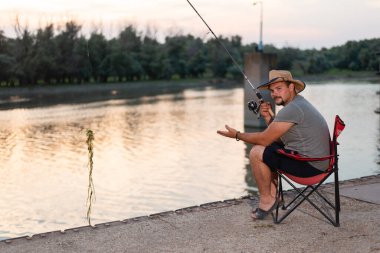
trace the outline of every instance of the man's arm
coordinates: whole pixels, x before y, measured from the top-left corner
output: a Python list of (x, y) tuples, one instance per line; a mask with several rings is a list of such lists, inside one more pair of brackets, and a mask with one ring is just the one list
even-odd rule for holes
[(231, 138), (236, 138), (243, 141), (248, 143), (261, 145), (266, 147), (278, 139), (290, 129), (295, 123), (283, 122), (272, 122), (265, 130), (261, 132), (251, 133), (242, 133), (237, 131), (236, 129), (232, 128), (227, 125), (225, 126), (228, 131), (224, 131), (220, 130), (216, 132), (223, 136)]

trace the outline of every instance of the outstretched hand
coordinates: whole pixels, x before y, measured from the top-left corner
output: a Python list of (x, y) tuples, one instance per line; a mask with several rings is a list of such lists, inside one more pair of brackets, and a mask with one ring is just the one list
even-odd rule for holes
[(237, 130), (228, 126), (229, 125), (225, 125), (226, 130), (218, 130), (217, 133), (223, 136), (231, 138), (235, 138), (236, 136)]

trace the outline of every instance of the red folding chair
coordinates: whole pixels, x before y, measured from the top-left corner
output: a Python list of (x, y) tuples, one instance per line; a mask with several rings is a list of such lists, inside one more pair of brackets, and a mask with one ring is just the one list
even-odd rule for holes
[[(274, 217), (275, 223), (280, 223), (302, 203), (306, 200), (307, 201), (336, 227), (340, 226), (339, 222), (340, 202), (339, 191), (338, 168), (338, 162), (337, 145), (339, 145), (337, 139), (345, 127), (345, 123), (336, 114), (332, 141), (330, 139), (330, 155), (325, 157), (313, 158), (308, 158), (295, 154), (289, 154), (280, 149), (278, 152), (293, 159), (305, 161), (318, 161), (329, 160), (329, 167), (325, 172), (316, 176), (304, 178), (296, 177), (281, 171), (282, 170), (277, 170), (278, 178), (278, 196), (276, 197), (283, 199), (282, 209), (287, 211), (279, 218), (279, 205), (277, 208)], [(335, 204), (331, 203), (318, 189), (320, 185), (328, 179), (334, 173), (335, 199)], [(282, 186), (282, 180), (285, 180), (298, 194), (285, 206), (284, 197)], [(329, 216), (327, 212), (323, 210), (313, 202), (310, 198), (312, 194), (313, 194), (329, 205), (335, 212), (335, 218)], [(293, 182), (306, 186), (304, 189), (300, 189), (293, 184)], [(288, 210), (287, 210), (290, 206), (292, 207)]]

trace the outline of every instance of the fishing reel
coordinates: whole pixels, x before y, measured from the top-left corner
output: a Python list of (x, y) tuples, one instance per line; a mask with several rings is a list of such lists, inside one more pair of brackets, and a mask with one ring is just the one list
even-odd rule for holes
[[(249, 102), (248, 101), (248, 106), (249, 110), (250, 110), (257, 115), (257, 118), (260, 118), (260, 107), (262, 103), (264, 103), (265, 102), (261, 99), (257, 102), (253, 100)], [(270, 115), (270, 119), (269, 124), (273, 121), (274, 117), (274, 114), (272, 110), (270, 108), (268, 112)]]
[(248, 109), (257, 115), (258, 115), (259, 118), (259, 111), (261, 103), (259, 101), (259, 103), (253, 100), (249, 102), (248, 103)]

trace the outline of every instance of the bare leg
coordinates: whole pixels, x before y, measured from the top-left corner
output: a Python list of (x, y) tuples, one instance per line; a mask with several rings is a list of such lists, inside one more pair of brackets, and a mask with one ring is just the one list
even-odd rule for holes
[(255, 177), (257, 185), (259, 190), (260, 196), (259, 208), (265, 210), (269, 210), (272, 206), (274, 204), (275, 200), (276, 189), (273, 182), (273, 176), (271, 171), (267, 165), (262, 161), (263, 154), (265, 147), (259, 145), (255, 145), (252, 149), (250, 153), (250, 161), (252, 169), (253, 176)]

